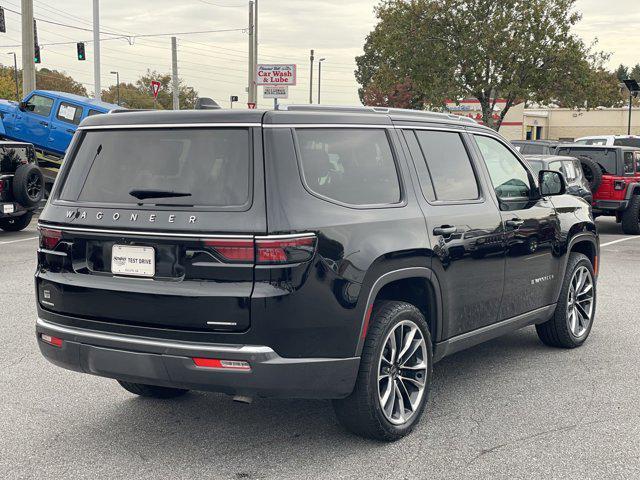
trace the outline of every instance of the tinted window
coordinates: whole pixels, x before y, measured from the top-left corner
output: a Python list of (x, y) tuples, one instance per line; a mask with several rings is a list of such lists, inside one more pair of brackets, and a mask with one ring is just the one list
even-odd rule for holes
[(581, 147), (562, 147), (558, 149), (557, 155), (574, 157), (578, 158), (587, 157), (597, 162), (604, 172), (614, 174), (617, 172), (616, 162), (616, 150), (612, 149)]
[(561, 170), (565, 177), (567, 181), (575, 181), (578, 177), (578, 173), (574, 161), (563, 161), (562, 164), (562, 170)]
[(540, 161), (528, 160), (527, 161), (528, 163), (536, 175), (542, 170), (546, 168), (544, 168), (544, 163)]
[(39, 115), (45, 116), (49, 116), (54, 102), (54, 100), (50, 98), (35, 94), (27, 102), (27, 110)]
[(479, 191), (476, 178), (467, 151), (459, 134), (452, 132), (426, 131), (421, 130), (415, 132), (416, 136), (425, 159), (435, 192), (436, 200), (443, 201), (450, 201), (473, 200), (479, 198)]
[(25, 147), (0, 147), (0, 173), (14, 173), (19, 166), (34, 161), (33, 157), (30, 151)]
[(316, 194), (345, 204), (358, 205), (392, 204), (400, 202), (400, 186), (396, 166), (386, 132), (382, 130), (370, 129), (314, 129), (298, 129), (296, 133), (300, 154), (301, 167), (307, 187)]
[(601, 139), (589, 139), (585, 141), (585, 144), (588, 145), (605, 145), (607, 144), (607, 140), (603, 138), (599, 138)]
[(502, 199), (511, 198), (528, 198), (530, 195), (530, 190), (531, 186), (528, 172), (513, 153), (500, 142), (492, 138), (483, 136), (474, 136), (487, 166), (497, 196)]
[[(104, 203), (136, 203), (207, 206), (240, 206), (248, 203), (250, 191), (250, 143), (248, 129), (150, 129), (146, 130), (124, 130), (90, 131), (85, 134), (80, 147), (73, 161), (69, 176), (61, 196), (64, 200), (75, 200)], [(134, 190), (175, 192), (187, 195), (163, 198), (156, 197), (139, 200), (130, 194)]]
[(521, 153), (526, 154), (545, 154), (545, 147), (544, 145), (536, 144), (527, 144), (522, 146), (520, 150)]
[(624, 152), (624, 174), (633, 174), (635, 170), (634, 165), (634, 157), (633, 152)]
[(628, 138), (618, 138), (614, 139), (614, 145), (618, 146), (623, 146), (640, 147), (640, 138), (630, 137), (626, 137)]
[(77, 126), (80, 122), (82, 115), (82, 107), (65, 102), (61, 102), (57, 111), (56, 118), (64, 122), (73, 124)]

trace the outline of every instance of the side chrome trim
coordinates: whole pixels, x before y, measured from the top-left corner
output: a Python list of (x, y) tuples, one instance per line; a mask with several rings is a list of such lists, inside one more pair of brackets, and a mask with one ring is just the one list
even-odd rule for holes
[(318, 124), (300, 123), (290, 123), (286, 124), (262, 124), (263, 128), (337, 128), (360, 129), (385, 129), (394, 128), (393, 124), (381, 124), (377, 125), (373, 124), (358, 124), (354, 123), (350, 124), (324, 124), (316, 123)]
[(259, 236), (255, 236), (255, 240), (282, 240), (302, 238), (316, 237), (315, 233), (302, 233), (300, 234), (289, 234), (275, 235)]
[(127, 230), (121, 230), (101, 229), (63, 226), (38, 222), (38, 227), (50, 228), (65, 231), (85, 233), (91, 233), (138, 236), (154, 236), (161, 237), (184, 238), (207, 239), (227, 238), (240, 239), (253, 239), (254, 235), (235, 235), (196, 233), (192, 233), (157, 232), (151, 231)]
[(468, 131), (463, 127), (467, 127), (469, 125), (459, 125), (460, 128), (453, 128), (446, 126), (431, 126), (409, 125), (396, 125), (396, 128), (402, 130), (420, 130), (439, 131), (443, 131), (459, 133), (464, 133)]
[(175, 342), (123, 335), (110, 334), (93, 331), (61, 326), (42, 319), (38, 318), (36, 324), (38, 327), (45, 328), (51, 331), (74, 336), (81, 341), (86, 339), (101, 340), (139, 346), (143, 346), (176, 349), (189, 350), (201, 352), (205, 351), (213, 353), (240, 353), (249, 355), (254, 354), (276, 354), (270, 347), (262, 346), (240, 345), (236, 347), (227, 345), (205, 344), (186, 342)]
[(41, 253), (52, 255), (64, 257), (68, 257), (67, 253), (63, 252), (46, 249), (42, 248), (38, 248), (36, 252)]
[(129, 124), (107, 125), (102, 125), (82, 126), (77, 128), (77, 130), (100, 130), (123, 129), (144, 129), (167, 128), (201, 128), (224, 127), (261, 127), (262, 123), (168, 123), (166, 124)]

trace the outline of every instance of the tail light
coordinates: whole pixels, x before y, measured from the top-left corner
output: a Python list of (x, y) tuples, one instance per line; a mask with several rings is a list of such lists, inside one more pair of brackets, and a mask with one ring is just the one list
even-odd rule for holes
[(62, 237), (62, 231), (54, 229), (39, 227), (40, 239), (40, 246), (45, 249), (52, 250), (57, 246), (60, 241)]
[(314, 255), (316, 244), (316, 237), (312, 234), (294, 238), (287, 236), (258, 238), (254, 240), (240, 239), (218, 239), (204, 240), (204, 245), (215, 252), (224, 262), (255, 263), (263, 265), (278, 264), (300, 263), (310, 260)]
[(315, 250), (316, 240), (316, 236), (309, 236), (292, 239), (290, 238), (276, 239), (260, 239), (256, 240), (256, 262), (259, 264), (271, 264), (298, 263), (310, 260), (313, 256)]
[(625, 190), (626, 186), (626, 182), (623, 180), (615, 180), (614, 183), (614, 190), (620, 190), (618, 191)]
[(0, 193), (4, 191), (5, 189), (5, 182), (4, 180), (0, 180)]

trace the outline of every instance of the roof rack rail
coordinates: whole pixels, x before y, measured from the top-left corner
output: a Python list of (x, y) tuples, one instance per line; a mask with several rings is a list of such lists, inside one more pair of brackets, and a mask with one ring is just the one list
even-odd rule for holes
[(456, 121), (478, 125), (474, 119), (455, 114), (427, 111), (384, 107), (372, 106), (342, 106), (293, 104), (295, 105), (279, 105), (277, 109), (283, 111), (335, 112), (356, 113), (373, 113), (401, 115), (418, 117), (424, 119), (435, 119)]

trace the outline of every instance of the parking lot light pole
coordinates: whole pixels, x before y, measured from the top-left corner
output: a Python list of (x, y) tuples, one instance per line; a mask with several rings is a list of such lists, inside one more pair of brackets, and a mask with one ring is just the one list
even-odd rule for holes
[(631, 135), (631, 126), (632, 108), (633, 98), (638, 96), (640, 92), (640, 86), (637, 80), (633, 79), (626, 79), (622, 80), (629, 91), (629, 107), (628, 130), (628, 135)]
[(320, 58), (318, 61), (318, 104), (322, 103), (321, 102), (321, 71), (322, 63), (327, 59), (325, 58)]
[(117, 81), (116, 90), (117, 100), (116, 102), (119, 107), (120, 105), (120, 87), (119, 72), (117, 71), (111, 71), (110, 73), (114, 75), (116, 75), (116, 83)]
[(19, 91), (18, 75), (17, 70), (17, 60), (16, 53), (14, 52), (9, 52), (8, 55), (13, 55), (14, 63), (14, 77), (16, 93), (16, 101), (20, 102)]

